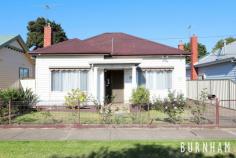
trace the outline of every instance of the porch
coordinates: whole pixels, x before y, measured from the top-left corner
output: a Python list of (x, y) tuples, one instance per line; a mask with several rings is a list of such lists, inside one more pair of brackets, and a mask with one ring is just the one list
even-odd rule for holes
[(111, 103), (111, 102), (118, 105), (125, 104), (123, 105), (128, 104), (132, 93), (132, 89), (135, 89), (137, 86), (137, 67), (140, 63), (141, 61), (134, 60), (130, 61), (124, 60), (123, 61), (119, 60), (108, 60), (99, 63), (92, 62), (94, 63), (90, 63), (91, 65), (92, 70), (93, 74), (93, 90), (91, 90), (91, 91), (98, 102), (103, 105), (105, 103)]

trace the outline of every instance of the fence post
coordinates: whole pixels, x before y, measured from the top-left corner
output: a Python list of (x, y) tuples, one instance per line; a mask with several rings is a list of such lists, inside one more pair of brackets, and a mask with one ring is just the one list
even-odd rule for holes
[(78, 105), (79, 115), (79, 125), (81, 121), (80, 120), (81, 119), (80, 116), (80, 101), (78, 99)]
[(11, 100), (9, 100), (8, 105), (8, 123), (11, 124)]
[(219, 100), (220, 99), (216, 98), (216, 126), (219, 127), (219, 116), (220, 118), (219, 113)]

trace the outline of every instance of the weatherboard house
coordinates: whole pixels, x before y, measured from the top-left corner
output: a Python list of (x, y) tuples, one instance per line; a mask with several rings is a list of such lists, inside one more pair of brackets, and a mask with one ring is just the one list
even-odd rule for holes
[[(26, 45), (20, 35), (0, 35), (0, 89), (11, 88), (18, 88), (22, 87), (22, 84), (24, 87), (25, 82), (22, 80), (25, 79), (33, 80), (34, 76), (34, 63), (31, 57), (28, 53), (28, 50)], [(33, 84), (32, 87), (33, 91), (34, 89)], [(30, 82), (27, 82), (28, 86)]]
[(144, 86), (150, 90), (151, 98), (160, 97), (162, 98), (167, 96), (169, 90), (181, 93), (186, 94), (186, 82), (185, 57), (189, 53), (179, 49), (171, 47), (130, 35), (123, 33), (106, 33), (83, 40), (77, 39), (72, 39), (56, 44), (51, 45), (51, 36), (52, 34), (50, 26), (45, 26), (44, 31), (44, 47), (31, 52), (32, 55), (35, 56), (35, 76), (36, 94), (39, 95), (41, 101), (58, 101), (63, 100), (68, 91), (72, 89), (78, 88), (83, 91), (94, 97), (99, 103), (103, 104), (106, 97), (114, 97), (113, 103), (129, 103), (131, 98), (132, 90), (139, 86)]
[[(196, 55), (195, 59), (192, 63), (192, 64), (186, 66), (186, 75), (187, 79), (195, 80), (200, 79), (200, 80), (211, 79), (229, 79), (235, 81), (236, 81), (236, 42), (233, 42), (227, 45), (226, 44), (221, 48), (214, 51), (203, 57), (198, 60)], [(191, 75), (191, 70), (193, 69), (197, 70), (195, 72), (195, 76)]]

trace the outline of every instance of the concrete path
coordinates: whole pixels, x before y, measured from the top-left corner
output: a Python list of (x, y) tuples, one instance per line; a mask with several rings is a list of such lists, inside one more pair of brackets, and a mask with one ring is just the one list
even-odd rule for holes
[(182, 139), (180, 140), (189, 139), (236, 139), (236, 129), (211, 129), (183, 128), (179, 129), (175, 128), (86, 128), (78, 129), (74, 128), (48, 129), (34, 129), (24, 128), (26, 129), (18, 128), (11, 128), (7, 129), (0, 129), (0, 140), (166, 140), (175, 140)]

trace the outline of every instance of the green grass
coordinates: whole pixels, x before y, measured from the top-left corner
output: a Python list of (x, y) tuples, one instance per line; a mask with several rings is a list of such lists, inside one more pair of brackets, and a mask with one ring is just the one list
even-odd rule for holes
[[(104, 123), (103, 118), (100, 113), (92, 112), (81, 112), (80, 114), (77, 112), (53, 112), (55, 111), (48, 112), (44, 112), (40, 111), (42, 112), (33, 112), (19, 116), (13, 119), (11, 123), (20, 124), (66, 124), (79, 123), (79, 117), (80, 119), (80, 123), (85, 124), (100, 124)], [(113, 114), (106, 123), (119, 124), (148, 124), (152, 122), (152, 124), (155, 124), (166, 123), (165, 119), (169, 117), (165, 114), (159, 111), (154, 110), (150, 110), (149, 112), (145, 111), (141, 112), (133, 113)], [(182, 118), (190, 118), (190, 112), (186, 110), (185, 112), (181, 114)], [(187, 121), (183, 119), (181, 123), (188, 123), (189, 119)]]
[[(3, 158), (66, 158), (64, 157), (79, 158), (84, 154), (84, 158), (102, 158), (106, 156), (108, 158), (126, 158), (124, 157), (133, 158), (144, 158), (142, 157), (157, 158), (162, 157), (167, 158), (171, 158), (184, 157), (182, 158), (193, 157), (197, 155), (195, 154), (189, 155), (189, 153), (181, 154), (180, 151), (180, 141), (0, 141), (0, 157)], [(236, 141), (231, 139), (231, 153), (236, 154)], [(207, 153), (208, 156), (212, 156), (216, 155), (216, 153)], [(201, 158), (205, 157), (204, 153), (203, 155), (198, 155)], [(221, 142), (225, 142), (222, 139)], [(222, 154), (228, 154), (227, 152)], [(218, 140), (214, 142), (219, 142)], [(186, 140), (183, 142), (187, 142)]]
[(80, 113), (80, 117), (79, 116), (79, 113), (73, 112), (48, 112), (44, 111), (46, 112), (33, 112), (19, 116), (12, 120), (13, 123), (22, 124), (28, 124), (26, 123), (33, 124), (54, 124), (59, 123), (68, 124), (75, 123), (79, 123), (79, 117), (80, 118), (82, 119), (80, 121), (83, 123), (98, 123), (100, 119), (100, 115), (98, 113), (86, 112)]

